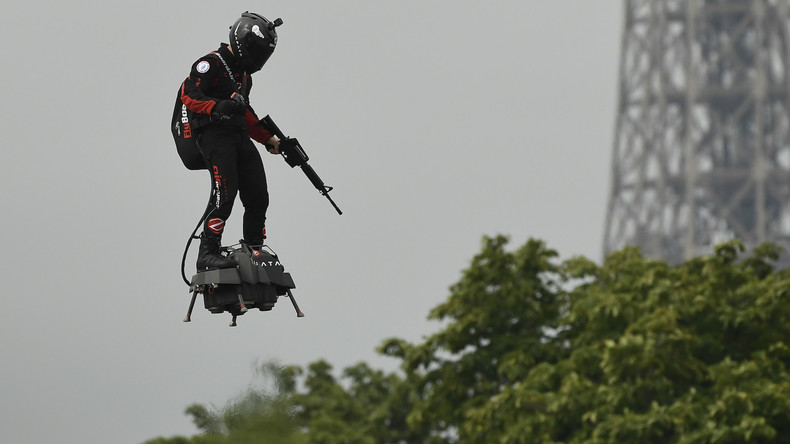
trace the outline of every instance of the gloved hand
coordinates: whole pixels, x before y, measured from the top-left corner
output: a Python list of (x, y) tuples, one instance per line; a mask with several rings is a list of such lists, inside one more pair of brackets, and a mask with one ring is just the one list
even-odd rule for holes
[(214, 111), (221, 115), (230, 116), (237, 114), (242, 114), (245, 110), (247, 105), (242, 95), (234, 92), (231, 96), (231, 99), (219, 101), (214, 107)]
[(265, 144), (265, 146), (270, 153), (274, 154), (278, 154), (280, 153), (279, 149), (280, 143), (279, 139), (275, 136), (271, 136), (267, 141)]

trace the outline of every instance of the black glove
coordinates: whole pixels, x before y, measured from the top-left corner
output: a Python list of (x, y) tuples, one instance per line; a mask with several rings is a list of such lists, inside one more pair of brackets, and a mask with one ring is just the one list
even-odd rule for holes
[(214, 111), (221, 115), (230, 116), (238, 114), (242, 114), (245, 110), (247, 105), (242, 95), (237, 93), (233, 93), (231, 100), (223, 100), (218, 102), (214, 107)]

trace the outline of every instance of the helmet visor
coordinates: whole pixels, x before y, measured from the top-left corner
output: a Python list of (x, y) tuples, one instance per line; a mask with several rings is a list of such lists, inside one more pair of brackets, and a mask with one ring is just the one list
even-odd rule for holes
[(274, 50), (274, 47), (258, 39), (251, 39), (247, 46), (247, 50), (249, 57), (249, 64), (248, 68), (251, 72), (255, 72), (261, 69), (272, 54)]
[(249, 62), (250, 66), (248, 68), (254, 71), (250, 72), (260, 71), (260, 70), (272, 54), (275, 49), (268, 45), (258, 43), (260, 42), (255, 42), (247, 46), (247, 50), (250, 58)]

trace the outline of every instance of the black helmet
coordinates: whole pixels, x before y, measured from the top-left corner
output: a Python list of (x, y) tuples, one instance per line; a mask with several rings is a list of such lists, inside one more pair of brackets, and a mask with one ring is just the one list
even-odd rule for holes
[(260, 70), (272, 54), (277, 43), (277, 36), (275, 28), (283, 23), (279, 17), (273, 23), (257, 13), (244, 12), (238, 20), (231, 26), (229, 35), (231, 47), (234, 53), (240, 60), (242, 65), (249, 74)]

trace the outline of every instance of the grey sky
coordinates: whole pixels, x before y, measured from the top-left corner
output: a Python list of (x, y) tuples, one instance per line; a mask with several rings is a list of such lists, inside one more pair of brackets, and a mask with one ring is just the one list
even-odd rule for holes
[[(381, 368), (393, 369), (396, 362), (376, 356), (373, 349), (387, 336), (417, 341), (439, 328), (425, 319), (429, 310), (441, 302), (479, 247), (482, 235), (509, 234), (515, 247), (530, 237), (544, 239), (565, 258), (580, 254), (599, 261), (608, 182), (621, 26), (621, 1), (529, 0), (514, 2), (428, 1), (279, 1), (263, 2), (121, 1), (17, 2), (4, 6), (0, 27), (5, 47), (1, 129), (3, 175), (2, 279), (5, 284), (0, 321), (0, 427), (4, 443), (138, 443), (153, 437), (197, 432), (182, 410), (193, 402), (221, 404), (251, 383), (255, 362), (271, 359), (301, 366), (323, 357), (339, 369), (363, 360)], [(307, 317), (298, 320), (286, 299), (270, 313), (253, 312), (239, 318), (239, 327), (228, 328), (229, 315), (211, 315), (199, 303), (191, 324), (182, 324), (189, 296), (178, 272), (183, 245), (208, 199), (209, 177), (182, 168), (167, 129), (176, 91), (193, 61), (227, 40), (227, 27), (246, 9), (283, 20), (278, 48), (262, 72), (255, 75), (251, 102), (260, 115), (270, 114), (286, 133), (299, 138), (345, 215), (338, 216), (298, 170), (291, 170), (280, 158), (264, 153), (272, 201), (268, 221), (269, 241), (297, 282), (295, 294)], [(224, 239), (233, 242), (241, 236), (241, 204), (237, 204)], [(194, 249), (186, 270), (194, 271)]]

